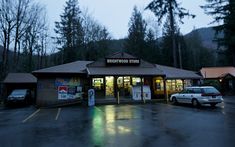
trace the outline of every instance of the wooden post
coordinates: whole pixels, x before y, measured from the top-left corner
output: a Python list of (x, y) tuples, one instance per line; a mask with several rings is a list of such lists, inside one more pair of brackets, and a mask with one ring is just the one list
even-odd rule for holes
[(182, 81), (183, 87), (182, 87), (184, 90), (185, 86), (185, 82), (184, 84), (185, 80), (183, 78)]
[(141, 99), (145, 104), (145, 100), (143, 94), (143, 77), (141, 77)]
[(165, 76), (163, 80), (164, 82), (164, 92), (165, 98), (168, 104), (168, 92), (166, 84), (166, 80)]
[(119, 91), (117, 93), (117, 101), (119, 105), (120, 103)]

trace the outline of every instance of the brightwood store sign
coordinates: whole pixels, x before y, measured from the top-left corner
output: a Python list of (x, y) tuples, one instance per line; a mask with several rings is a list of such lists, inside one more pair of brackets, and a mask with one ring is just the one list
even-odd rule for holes
[(122, 59), (120, 58), (121, 59), (117, 58), (106, 58), (106, 65), (130, 65), (131, 66), (136, 65), (134, 66), (140, 65), (140, 59), (132, 58), (127, 59), (129, 58)]

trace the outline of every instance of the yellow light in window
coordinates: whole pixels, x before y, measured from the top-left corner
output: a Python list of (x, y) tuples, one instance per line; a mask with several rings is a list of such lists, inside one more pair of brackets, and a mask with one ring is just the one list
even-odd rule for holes
[(162, 81), (158, 79), (157, 78), (156, 83), (160, 83)]

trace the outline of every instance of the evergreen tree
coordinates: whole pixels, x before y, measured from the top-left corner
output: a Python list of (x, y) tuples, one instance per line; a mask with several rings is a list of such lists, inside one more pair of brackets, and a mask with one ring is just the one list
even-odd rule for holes
[(173, 52), (172, 50), (173, 56), (172, 55), (173, 61), (173, 63), (174, 67), (178, 67), (177, 58), (176, 40), (175, 33), (176, 32), (175, 29), (174, 25), (176, 21), (176, 18), (174, 17), (178, 17), (180, 22), (183, 23), (182, 20), (185, 16), (190, 16), (195, 17), (195, 15), (193, 15), (188, 12), (184, 8), (180, 7), (180, 4), (176, 1), (178, 0), (153, 0), (146, 8), (146, 9), (150, 9), (156, 16), (158, 18), (158, 22), (161, 22), (164, 17), (169, 16), (170, 28), (170, 33), (172, 48)]
[(221, 37), (216, 36), (219, 47), (221, 47), (225, 47), (226, 50), (224, 52), (222, 48), (222, 52), (223, 52), (226, 54), (228, 61), (227, 60), (227, 65), (231, 65), (235, 66), (235, 1), (233, 0), (205, 0), (209, 3), (206, 5), (201, 7), (205, 10), (205, 12), (206, 14), (211, 15), (214, 17), (214, 22), (211, 23), (218, 23), (218, 22), (222, 23), (221, 25), (214, 27), (217, 32), (217, 35), (219, 32), (223, 32), (225, 36)]
[(213, 66), (214, 64), (214, 57), (213, 52), (208, 49), (204, 47), (203, 46), (201, 38), (197, 30), (194, 30), (190, 36), (186, 38), (187, 50), (187, 56), (186, 60), (188, 60), (186, 67), (186, 68), (197, 71), (201, 69), (203, 67), (209, 66)]
[[(180, 33), (180, 30), (176, 23), (174, 26), (176, 31), (175, 33), (176, 43), (176, 54), (177, 58), (176, 59), (179, 64), (179, 68), (182, 68), (191, 69), (191, 63), (192, 57), (191, 53), (188, 49), (184, 36)], [(173, 61), (173, 54), (172, 45), (171, 34), (171, 30), (169, 21), (166, 21), (163, 28), (163, 35), (161, 43), (162, 60), (161, 64), (170, 66), (174, 66)]]
[(156, 35), (155, 35), (153, 30), (152, 29), (148, 29), (146, 36), (146, 43), (145, 52), (146, 50), (144, 57), (145, 55), (146, 60), (152, 63), (160, 63), (162, 61), (160, 48), (159, 47)]
[(127, 52), (136, 56), (143, 59), (145, 58), (144, 54), (145, 50), (145, 45), (146, 45), (145, 41), (146, 31), (146, 22), (143, 20), (141, 12), (137, 10), (137, 9), (136, 5), (133, 10), (132, 16), (129, 23), (128, 37), (126, 41), (125, 48)]
[(172, 41), (171, 36), (170, 29), (168, 21), (163, 25), (163, 32), (161, 44), (162, 59), (163, 59), (161, 64), (169, 66), (174, 66), (173, 59)]
[(84, 34), (83, 35), (82, 20), (80, 14), (81, 13), (80, 9), (78, 5), (78, 1), (76, 0), (68, 0), (66, 3), (63, 14), (60, 16), (61, 18), (60, 22), (55, 22), (55, 27), (56, 25), (55, 31), (58, 35), (57, 40), (58, 45), (62, 46), (61, 47), (60, 49), (63, 53), (62, 63), (72, 62), (73, 61), (79, 58), (81, 58), (82, 54), (81, 47), (83, 42)]

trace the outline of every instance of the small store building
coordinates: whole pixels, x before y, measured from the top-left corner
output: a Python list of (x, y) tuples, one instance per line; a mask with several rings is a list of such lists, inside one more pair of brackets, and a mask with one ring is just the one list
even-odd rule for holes
[(123, 100), (142, 101), (154, 99), (166, 98), (168, 90), (171, 93), (182, 90), (184, 86), (192, 85), (194, 80), (201, 80), (200, 76), (193, 72), (154, 64), (150, 63), (126, 53), (120, 52), (96, 61), (78, 61), (66, 64), (56, 66), (35, 71), (32, 73), (38, 78), (37, 91), (37, 105), (40, 106), (69, 103), (78, 101), (87, 97), (87, 91), (91, 88), (95, 90), (95, 100), (112, 100), (116, 101)]

